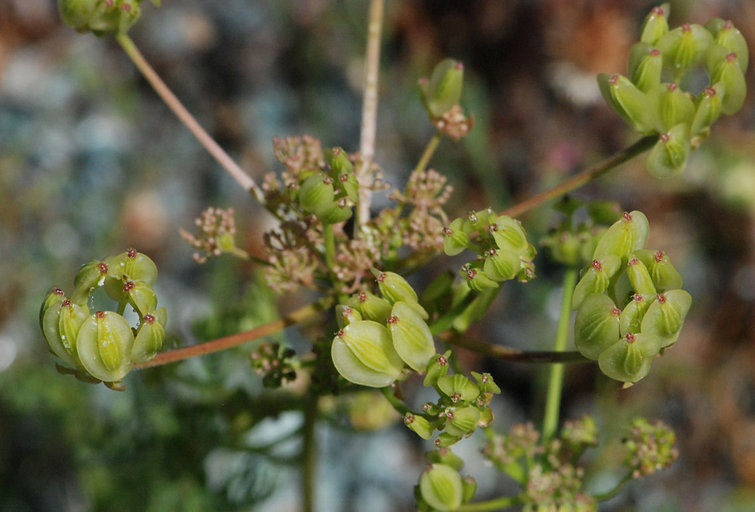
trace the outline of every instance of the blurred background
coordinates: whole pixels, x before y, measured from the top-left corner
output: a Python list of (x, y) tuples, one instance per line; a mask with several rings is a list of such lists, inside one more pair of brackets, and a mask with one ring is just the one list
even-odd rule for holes
[[(69, 290), (79, 265), (133, 247), (152, 256), (161, 272), (155, 289), (169, 312), (169, 349), (243, 330), (276, 317), (277, 302), (306, 303), (308, 296), (273, 297), (255, 267), (224, 257), (198, 267), (178, 235), (207, 206), (236, 208), (240, 245), (256, 255), (269, 220), (203, 150), (160, 101), (112, 39), (81, 35), (59, 23), (53, 0), (0, 0), (0, 511), (298, 510), (298, 433), (302, 420), (297, 389), (266, 391), (248, 363), (249, 345), (220, 354), (129, 375), (123, 394), (57, 374), (38, 326), (38, 308), (52, 284)], [(577, 192), (579, 198), (616, 200), (626, 210), (643, 210), (652, 224), (648, 247), (665, 249), (683, 276), (694, 301), (679, 342), (654, 364), (650, 377), (623, 392), (588, 365), (568, 366), (562, 419), (593, 413), (604, 442), (589, 455), (588, 488), (600, 493), (621, 476), (620, 440), (634, 414), (663, 419), (677, 431), (680, 458), (669, 470), (631, 485), (600, 508), (612, 511), (755, 511), (755, 102), (752, 93), (741, 112), (720, 120), (681, 176), (662, 181), (649, 177), (639, 157)], [(637, 140), (601, 99), (594, 80), (598, 72), (624, 72), (628, 51), (652, 2), (638, 0), (386, 1), (376, 159), (392, 183), (401, 187), (433, 132), (419, 101), (415, 83), (445, 56), (463, 60), (467, 74), (462, 105), (476, 116), (473, 134), (457, 143), (445, 139), (431, 163), (456, 187), (448, 211), (458, 215), (487, 205), (499, 210), (552, 185)], [(358, 150), (367, 1), (329, 0), (165, 0), (159, 10), (144, 2), (144, 17), (129, 33), (156, 70), (208, 130), (257, 179), (282, 167), (273, 159), (272, 136), (312, 134), (326, 145)], [(316, 432), (319, 450), (318, 511), (412, 511), (412, 488), (424, 465), (422, 453), (430, 447), (397, 423), (380, 398), (368, 394), (326, 400)], [(562, 271), (541, 252), (534, 282), (506, 285), (489, 320), (474, 327), (474, 335), (487, 341), (532, 349), (548, 349), (555, 331)], [(496, 426), (502, 432), (518, 421), (540, 421), (545, 367), (486, 360), (462, 351), (467, 368), (491, 371), (505, 392), (496, 401)], [(681, 0), (672, 2), (671, 26), (717, 16), (733, 20), (751, 44), (755, 39), (755, 3), (745, 0)], [(475, 436), (457, 446), (480, 485), (478, 498), (493, 497), (512, 487), (480, 459), (481, 439)], [(522, 217), (532, 241), (540, 239), (559, 219), (547, 205)], [(276, 338), (303, 353), (311, 348), (294, 328)], [(432, 272), (457, 268), (459, 262), (441, 258)]]

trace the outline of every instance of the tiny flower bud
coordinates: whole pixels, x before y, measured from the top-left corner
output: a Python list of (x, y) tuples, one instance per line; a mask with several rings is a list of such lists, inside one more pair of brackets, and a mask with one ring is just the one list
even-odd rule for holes
[(486, 372), (481, 374), (477, 372), (472, 371), (471, 374), (476, 380), (481, 393), (487, 393), (500, 394), (501, 390), (494, 380), (491, 374)]
[(650, 304), (642, 320), (641, 332), (662, 338), (663, 348), (671, 346), (677, 339), (683, 325), (684, 320), (691, 305), (691, 297), (689, 293), (683, 290), (669, 290), (657, 295), (655, 301)]
[(620, 332), (622, 336), (629, 332), (640, 332), (642, 320), (648, 308), (654, 299), (656, 294), (651, 294), (643, 295), (636, 292), (630, 302), (626, 305), (621, 313), (620, 320)]
[(448, 359), (451, 355), (451, 351), (449, 350), (442, 355), (438, 354), (431, 358), (427, 366), (427, 373), (422, 384), (425, 386), (434, 386), (439, 378), (445, 376), (448, 371), (449, 363)]
[(593, 255), (593, 259), (600, 259), (608, 255), (614, 255), (625, 260), (629, 254), (643, 248), (646, 242), (649, 231), (649, 224), (645, 215), (641, 212), (636, 210), (631, 212), (624, 212), (621, 218), (612, 225), (608, 229), (598, 242)]
[(82, 266), (78, 272), (74, 280), (75, 290), (71, 297), (72, 301), (81, 305), (87, 303), (90, 294), (98, 287), (103, 285), (109, 269), (107, 263), (95, 260)]
[(650, 12), (646, 17), (643, 24), (641, 34), (641, 42), (652, 45), (656, 44), (659, 39), (667, 33), (669, 29), (667, 20), (669, 13), (669, 4), (667, 3), (660, 6), (653, 7)]
[(667, 84), (660, 84), (650, 93), (656, 96), (659, 123), (656, 127), (659, 132), (664, 132), (681, 123), (689, 124), (692, 120), (695, 114), (695, 106), (691, 96), (679, 88), (675, 82)]
[(465, 437), (471, 435), (477, 428), (480, 417), (480, 411), (477, 407), (471, 406), (456, 408), (453, 413), (453, 417), (446, 422), (446, 432), (454, 436)]
[(737, 55), (738, 62), (743, 72), (747, 71), (749, 60), (749, 50), (748, 45), (742, 34), (734, 25), (731, 21), (725, 21), (720, 18), (713, 18), (706, 23), (705, 27), (710, 31), (714, 38), (714, 42), (725, 49), (729, 53), (733, 53)]
[(459, 62), (452, 59), (445, 59), (436, 65), (428, 82), (420, 85), (425, 105), (431, 118), (439, 118), (453, 107), (458, 104), (461, 97), (463, 85), (463, 65)]
[(392, 304), (386, 300), (366, 291), (362, 291), (348, 299), (348, 305), (359, 311), (365, 320), (372, 320), (384, 324), (391, 313), (392, 308)]
[(324, 208), (328, 208), (335, 204), (334, 199), (334, 190), (332, 182), (326, 182), (324, 174), (318, 172), (305, 179), (301, 184), (298, 197), (301, 208), (308, 213), (314, 213), (319, 209)]
[[(153, 359), (162, 346), (165, 338), (165, 332), (164, 323), (158, 321), (158, 315), (146, 314), (143, 318), (138, 330), (136, 334), (132, 354), (132, 361), (136, 363), (142, 363)], [(160, 308), (164, 311), (164, 308)]]
[(422, 416), (417, 415), (407, 412), (405, 415), (403, 420), (405, 425), (411, 430), (418, 434), (422, 439), (431, 439), (434, 429), (434, 428), (428, 420)]
[(384, 298), (392, 304), (402, 301), (417, 311), (424, 320), (428, 319), (428, 314), (418, 302), (418, 296), (407, 280), (395, 272), (382, 272), (373, 268), (371, 270), (377, 281), (379, 289)]
[(660, 135), (660, 139), (649, 153), (647, 160), (647, 166), (650, 173), (655, 176), (661, 178), (673, 176), (681, 172), (685, 166), (691, 149), (689, 136), (688, 125), (683, 123), (675, 126), (668, 131)]
[(337, 322), (339, 329), (343, 329), (345, 326), (357, 321), (362, 320), (361, 313), (356, 309), (352, 307), (339, 304), (335, 308)]
[(488, 253), (483, 262), (483, 273), (493, 280), (500, 282), (506, 280), (513, 279), (521, 269), (521, 258), (519, 252), (509, 248), (504, 249), (491, 249)]
[(631, 385), (645, 377), (649, 371), (654, 356), (658, 354), (661, 347), (661, 338), (655, 335), (640, 333), (636, 334), (628, 333), (624, 337), (603, 351), (598, 359), (599, 366), (602, 372), (609, 377)]
[(82, 325), (89, 315), (86, 304), (80, 306), (58, 293), (58, 289), (54, 289), (48, 295), (43, 306), (42, 318), (41, 323), (44, 336), (51, 351), (67, 363), (74, 366), (79, 365), (76, 349), (77, 337)]
[(632, 126), (634, 130), (642, 133), (652, 131), (656, 123), (656, 113), (648, 107), (649, 97), (627, 78), (617, 74), (612, 75), (600, 74), (598, 78), (599, 87), (604, 98), (614, 110)]
[(467, 402), (474, 400), (480, 393), (479, 387), (464, 375), (456, 374), (444, 376), (438, 379), (437, 383), (439, 390), (452, 399), (456, 398), (456, 401)]
[(586, 296), (579, 306), (575, 320), (574, 328), (575, 344), (580, 353), (591, 360), (597, 360), (601, 353), (620, 339), (620, 311), (609, 297), (601, 293), (594, 293)]
[(631, 80), (641, 91), (646, 93), (656, 87), (660, 84), (663, 64), (663, 60), (660, 51), (646, 43), (639, 42), (632, 47), (629, 58), (629, 68), (628, 73)]
[(656, 291), (652, 278), (647, 268), (642, 261), (633, 254), (628, 256), (627, 270), (627, 274), (633, 289), (637, 293), (654, 295)]
[[(697, 99), (696, 111), (691, 124), (690, 135), (694, 136), (698, 135), (711, 126), (720, 116), (722, 112), (722, 95), (715, 86), (706, 88), (701, 92)], [(723, 83), (718, 83), (717, 87), (723, 91)]]
[(619, 270), (621, 263), (620, 257), (612, 254), (607, 254), (601, 259), (594, 259), (582, 276), (575, 288), (572, 298), (572, 308), (577, 310), (589, 294), (601, 294), (607, 290), (611, 280), (614, 275)]
[(444, 241), (444, 251), (446, 255), (451, 256), (457, 255), (469, 247), (470, 243), (469, 233), (464, 230), (464, 219), (457, 218), (447, 227), (443, 229)]
[(671, 69), (675, 73), (676, 79), (680, 78), (682, 73), (688, 68), (697, 64), (703, 59), (708, 48), (713, 42), (713, 38), (710, 32), (699, 24), (685, 24), (670, 31), (657, 41), (656, 46), (662, 53), (664, 65)]
[(120, 254), (107, 259), (105, 262), (108, 268), (108, 276), (120, 280), (128, 280), (138, 282), (142, 282), (150, 286), (154, 285), (156, 281), (158, 273), (156, 265), (149, 257), (144, 254), (139, 252), (132, 248)]

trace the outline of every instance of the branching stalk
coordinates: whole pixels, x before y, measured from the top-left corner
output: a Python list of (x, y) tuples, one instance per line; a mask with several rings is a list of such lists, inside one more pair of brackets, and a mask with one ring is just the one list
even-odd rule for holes
[[(550, 369), (544, 418), (542, 431), (543, 441), (547, 442), (555, 434), (558, 424), (562, 392), (564, 369), (563, 364), (555, 364)], [(568, 268), (564, 277), (562, 301), (556, 336), (554, 344), (554, 351), (559, 352), (565, 350), (568, 339), (571, 315), (572, 296), (577, 280), (577, 268)]]
[(521, 504), (521, 499), (517, 496), (506, 496), (486, 501), (463, 504), (455, 510), (461, 512), (484, 511), (496, 511), (503, 510)]
[(360, 139), (360, 153), (362, 160), (362, 166), (357, 173), (357, 178), (359, 182), (359, 202), (356, 213), (355, 232), (358, 236), (360, 230), (360, 226), (369, 220), (370, 214), (371, 195), (369, 170), (374, 159), (378, 103), (378, 85), (380, 50), (384, 0), (371, 0), (367, 36), (367, 49), (365, 62), (364, 91)]
[(255, 182), (219, 145), (202, 127), (163, 81), (147, 61), (127, 34), (117, 34), (116, 39), (130, 59), (161, 98), (180, 120), (192, 133), (200, 143), (231, 176), (242, 188), (253, 195), (261, 204), (265, 204), (264, 194)]
[(452, 345), (460, 347), (480, 354), (508, 361), (528, 363), (587, 363), (589, 361), (577, 351), (526, 351), (506, 346), (489, 344), (463, 335), (449, 332), (446, 332), (438, 335), (440, 339)]
[(315, 498), (315, 490), (317, 450), (317, 444), (315, 436), (315, 428), (318, 410), (318, 397), (312, 393), (305, 401), (304, 406), (304, 423), (302, 433), (302, 474), (301, 479), (302, 498), (303, 502), (302, 507), (303, 512), (311, 512), (314, 510)]
[(424, 171), (427, 167), (439, 144), (439, 143), (443, 136), (443, 134), (441, 131), (437, 131), (433, 137), (429, 141), (423, 153), (414, 170), (414, 172), (419, 172)]
[(161, 353), (151, 360), (134, 366), (137, 369), (152, 367), (175, 362), (228, 349), (253, 340), (272, 334), (292, 325), (305, 321), (332, 306), (334, 299), (330, 297), (325, 297), (313, 303), (294, 311), (283, 317), (252, 329), (213, 340), (195, 345)]

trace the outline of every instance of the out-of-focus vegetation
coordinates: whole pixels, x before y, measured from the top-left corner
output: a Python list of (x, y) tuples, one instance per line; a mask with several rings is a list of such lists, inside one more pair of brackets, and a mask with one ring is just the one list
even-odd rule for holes
[[(68, 285), (79, 264), (133, 246), (153, 257), (161, 271), (157, 286), (170, 313), (168, 349), (248, 329), (277, 316), (277, 301), (253, 267), (223, 258), (198, 267), (176, 232), (209, 204), (237, 209), (243, 248), (259, 255), (259, 239), (269, 220), (219, 168), (166, 109), (113, 41), (79, 34), (59, 24), (53, 0), (1, 0), (0, 5), (0, 445), (0, 510), (296, 510), (301, 397), (295, 390), (266, 391), (247, 360), (251, 346), (129, 375), (125, 394), (58, 375), (37, 325), (38, 308), (50, 284)], [(652, 224), (650, 246), (662, 245), (672, 255), (694, 300), (679, 346), (655, 363), (652, 375), (623, 393), (599, 377), (592, 364), (568, 367), (564, 418), (593, 411), (604, 438), (620, 439), (634, 414), (661, 418), (676, 430), (681, 457), (669, 471), (623, 492), (605, 505), (605, 510), (752, 510), (755, 500), (755, 104), (752, 94), (738, 116), (722, 119), (681, 176), (663, 182), (648, 177), (640, 158), (577, 192), (583, 198), (617, 200), (624, 208), (644, 210)], [(477, 121), (472, 135), (459, 143), (445, 142), (431, 163), (456, 186), (448, 211), (504, 207), (562, 180), (577, 168), (625, 147), (634, 137), (600, 97), (594, 75), (619, 71), (649, 2), (629, 0), (425, 2), (387, 2), (376, 157), (390, 181), (402, 184), (432, 132), (417, 95), (416, 80), (445, 55), (465, 62), (465, 104)], [(150, 9), (131, 33), (155, 68), (213, 135), (257, 178), (278, 167), (272, 152), (272, 136), (310, 133), (330, 145), (357, 150), (366, 16), (363, 1), (166, 1), (160, 10)], [(315, 435), (319, 445), (318, 502), (320, 510), (409, 510), (424, 447), (402, 427), (386, 428), (393, 415), (370, 395), (329, 400)], [(560, 270), (540, 256), (537, 279), (523, 288), (507, 284), (490, 320), (475, 327), (477, 337), (535, 350), (548, 348), (557, 319)], [(504, 393), (495, 402), (497, 420), (506, 426), (537, 414), (545, 374), (538, 369), (464, 353), (468, 365), (492, 372)], [(749, 42), (755, 41), (755, 5), (748, 1), (696, 2), (672, 1), (672, 19), (733, 18)], [(552, 210), (544, 206), (524, 217), (532, 241), (541, 238), (555, 222)], [(501, 484), (480, 464), (473, 470), (482, 496), (500, 493)], [(588, 476), (596, 492), (611, 486), (610, 470)], [(592, 455), (614, 468), (618, 446), (609, 445)], [(462, 442), (469, 468), (481, 439)], [(283, 335), (291, 346), (308, 348), (292, 328)], [(308, 297), (284, 297), (280, 305), (305, 304)], [(435, 271), (458, 266), (445, 258)], [(380, 428), (368, 437), (359, 430)]]

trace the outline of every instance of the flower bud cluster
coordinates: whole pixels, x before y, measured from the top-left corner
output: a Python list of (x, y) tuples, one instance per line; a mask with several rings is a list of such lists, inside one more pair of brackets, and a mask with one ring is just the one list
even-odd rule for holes
[(438, 393), (439, 399), (434, 403), (425, 403), (422, 408), (422, 413), (407, 413), (404, 418), (405, 425), (424, 439), (430, 439), (435, 431), (440, 432), (434, 441), (436, 447), (443, 449), (470, 435), (479, 427), (486, 428), (493, 422), (493, 413), (489, 405), (494, 394), (500, 394), (501, 390), (495, 383), (492, 376), (486, 373), (471, 372), (474, 381), (466, 376), (458, 374), (447, 374), (450, 351), (442, 355), (436, 354), (428, 365), (424, 385), (433, 386)]
[(233, 208), (223, 209), (211, 207), (202, 212), (201, 216), (194, 220), (199, 230), (198, 234), (194, 235), (183, 229), (179, 229), (180, 236), (198, 251), (193, 254), (193, 259), (198, 263), (204, 263), (213, 257), (217, 257), (224, 253), (230, 253), (243, 257), (247, 256), (246, 252), (238, 248), (235, 243), (236, 227)]
[(256, 351), (252, 352), (250, 356), (253, 368), (257, 374), (261, 376), (264, 387), (271, 388), (278, 388), (284, 383), (296, 380), (295, 361), (296, 354), (293, 349), (281, 347), (279, 343), (262, 342), (258, 347)]
[(642, 212), (625, 213), (600, 237), (592, 256), (592, 261), (585, 269), (574, 291), (572, 307), (577, 310), (574, 330), (577, 349), (587, 358), (597, 360), (603, 373), (630, 386), (646, 376), (654, 358), (676, 342), (691, 304), (691, 295), (682, 289), (682, 278), (663, 251), (644, 249), (649, 230), (648, 220)]
[[(141, 15), (141, 4), (143, 0), (58, 0), (59, 13), (64, 24), (68, 25), (82, 33), (91, 32), (99, 36), (110, 33), (124, 34), (134, 25)], [(160, 0), (151, 0), (155, 6), (160, 7)]]
[(420, 79), (418, 83), (422, 102), (431, 120), (438, 130), (455, 140), (465, 136), (470, 132), (474, 124), (474, 118), (465, 116), (463, 110), (459, 104), (463, 87), (463, 81), (464, 67), (462, 63), (449, 58), (442, 61), (436, 65), (429, 79), (425, 78)]
[(499, 287), (501, 282), (515, 278), (525, 282), (534, 277), (534, 265), (533, 261), (536, 251), (533, 245), (528, 242), (524, 229), (519, 221), (504, 215), (498, 216), (490, 209), (470, 213), (468, 217), (455, 219), (443, 231), (445, 237), (444, 244), (444, 252), (451, 257), (467, 249), (478, 252), (478, 259), (464, 265), (460, 273), (470, 289), (478, 292)]
[(660, 421), (652, 423), (644, 418), (635, 418), (632, 423), (631, 431), (629, 437), (624, 441), (624, 445), (628, 452), (624, 463), (630, 470), (634, 478), (638, 478), (652, 474), (659, 470), (669, 467), (678, 457), (678, 451), (675, 447), (676, 438), (673, 430), (667, 425)]
[[(716, 18), (709, 20), (704, 26), (686, 23), (670, 31), (668, 24), (669, 5), (665, 4), (653, 8), (646, 18), (642, 30), (640, 41), (634, 45), (629, 55), (628, 76), (600, 74), (598, 80), (602, 94), (611, 107), (618, 113), (637, 131), (644, 134), (659, 134), (659, 140), (648, 156), (647, 163), (650, 173), (660, 177), (670, 176), (683, 171), (691, 150), (696, 149), (708, 135), (711, 126), (721, 114), (732, 115), (742, 107), (746, 93), (745, 73), (749, 62), (748, 46), (740, 31), (731, 22)], [(701, 66), (708, 75), (708, 84), (697, 93), (683, 89), (687, 83), (696, 83), (697, 70)]]
[[(85, 379), (89, 376), (95, 380), (115, 385), (123, 379), (135, 363), (143, 363), (153, 358), (161, 347), (165, 338), (165, 326), (168, 317), (165, 308), (157, 308), (157, 297), (152, 287), (157, 279), (157, 268), (150, 258), (134, 249), (99, 261), (95, 260), (81, 267), (74, 281), (75, 290), (69, 299), (60, 288), (53, 288), (43, 302), (40, 313), (40, 324), (50, 350), (66, 363), (77, 369), (72, 372)], [(89, 312), (93, 293), (100, 287), (119, 305), (118, 312), (108, 311)], [(121, 314), (128, 304), (138, 316), (138, 327), (132, 328)]]
[(350, 382), (370, 387), (385, 387), (398, 379), (406, 365), (418, 372), (424, 372), (435, 351), (434, 341), (427, 322), (428, 314), (419, 303), (416, 292), (404, 278), (394, 272), (383, 272), (373, 269), (381, 296), (364, 291), (355, 294), (345, 303), (336, 307), (339, 330), (332, 342), (331, 351), (333, 363), (340, 374)]

